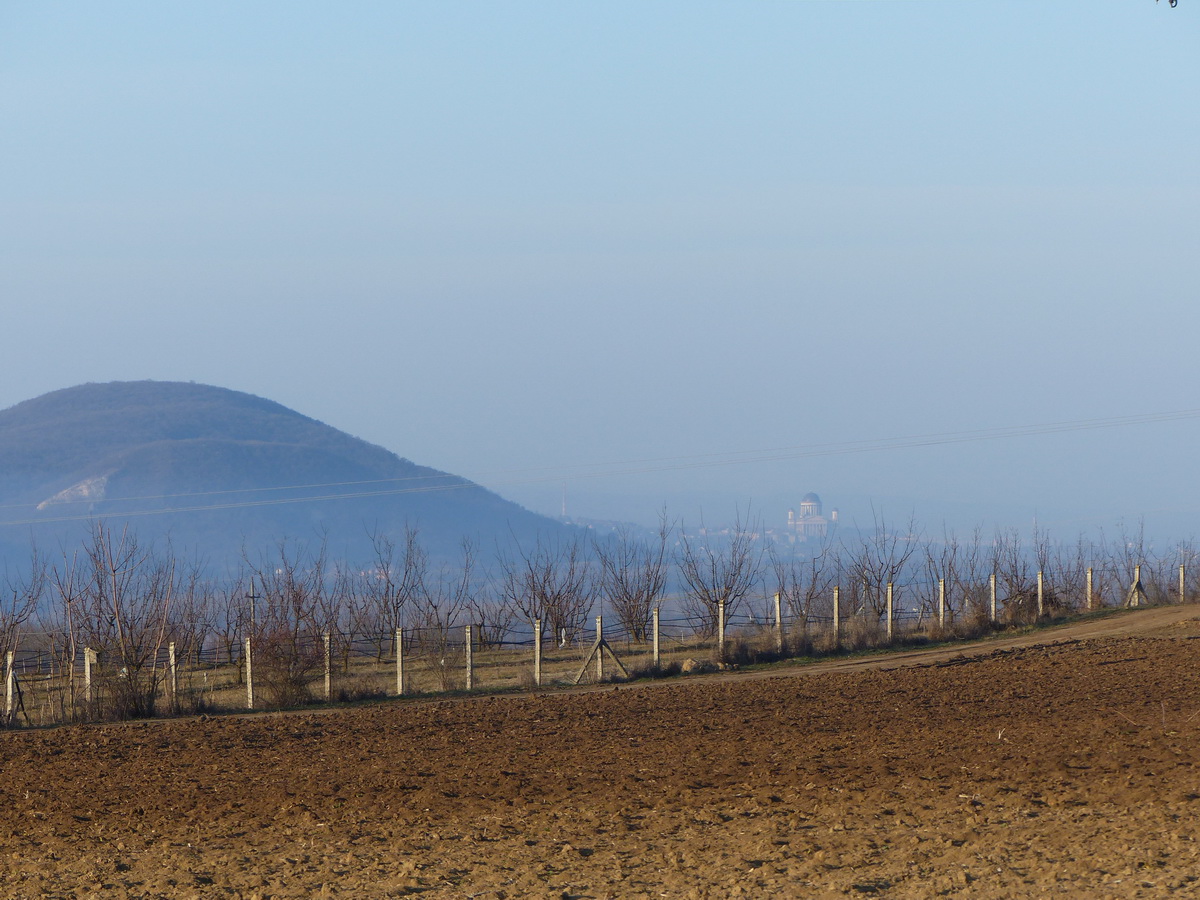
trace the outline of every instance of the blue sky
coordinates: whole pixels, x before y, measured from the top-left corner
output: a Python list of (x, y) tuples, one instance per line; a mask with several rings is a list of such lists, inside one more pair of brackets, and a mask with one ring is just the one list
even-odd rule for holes
[[(778, 518), (809, 489), (861, 520), (874, 505), (933, 522), (1023, 524), (1037, 515), (1067, 531), (1136, 518), (1187, 538), (1200, 516), (1193, 457), (1200, 420), (854, 454), (806, 455), (710, 468), (629, 466), (625, 462), (1070, 421), (1196, 408), (1200, 181), (1193, 158), (1200, 143), (1200, 2), (970, 0), (780, 3), (0, 3), (0, 286), (7, 340), (0, 361), (0, 407), (78, 382), (146, 378), (202, 381), (266, 396), (415, 460), (475, 478), (540, 511), (557, 511), (565, 481), (571, 513), (647, 520), (664, 502), (680, 516), (728, 519), (739, 502)], [(641, 467), (661, 471), (580, 478)]]

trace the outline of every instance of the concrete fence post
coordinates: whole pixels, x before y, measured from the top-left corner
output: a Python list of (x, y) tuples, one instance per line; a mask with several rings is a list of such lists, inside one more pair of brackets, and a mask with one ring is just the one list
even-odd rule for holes
[(1134, 566), (1134, 583), (1130, 593), (1130, 598), (1126, 606), (1136, 607), (1141, 605), (1141, 600), (1144, 594), (1141, 577), (1141, 563)]
[(946, 614), (947, 610), (946, 603), (946, 599), (945, 578), (939, 578), (938, 583), (938, 617), (939, 627), (944, 629), (946, 624)]
[(1086, 610), (1091, 611), (1094, 605), (1093, 588), (1093, 567), (1088, 567), (1086, 571), (1085, 586), (1085, 606)]
[(533, 679), (535, 688), (540, 688), (542, 681), (542, 620), (539, 618), (534, 620), (533, 627), (534, 631), (533, 638)]
[(1179, 603), (1183, 603), (1186, 602), (1185, 595), (1185, 565), (1181, 564), (1179, 567), (1179, 582), (1178, 587), (1179, 599)]
[(1037, 575), (1037, 618), (1042, 618), (1044, 614), (1044, 575), (1042, 570), (1038, 570)]
[(396, 665), (396, 692), (398, 696), (403, 696), (405, 692), (404, 651), (403, 630), (398, 627), (395, 631)]
[(596, 677), (597, 683), (602, 683), (604, 679), (603, 649), (601, 643), (603, 640), (603, 620), (602, 616), (598, 615), (595, 620), (596, 640), (597, 649), (596, 656)]
[(840, 621), (840, 586), (833, 586), (832, 624), (834, 645), (836, 648), (840, 647), (841, 636)]
[(656, 604), (652, 612), (652, 654), (653, 666), (657, 669), (660, 664), (660, 607)]
[(170, 702), (172, 711), (176, 713), (179, 709), (177, 695), (178, 688), (177, 665), (176, 646), (175, 642), (169, 642), (168, 647), (169, 682)]
[(724, 663), (726, 657), (725, 650), (726, 610), (724, 599), (718, 601), (717, 641), (718, 645), (717, 650), (718, 660)]
[(775, 628), (775, 636), (776, 652), (781, 656), (783, 655), (785, 646), (785, 639), (782, 615), (782, 609), (781, 594), (777, 591), (774, 596)]
[(252, 643), (251, 638), (247, 637), (244, 642), (245, 676), (246, 674), (246, 695), (247, 709), (254, 710), (254, 694), (252, 664)]
[(331, 672), (332, 668), (331, 647), (331, 634), (327, 631), (322, 634), (324, 661), (324, 696), (327, 703), (331, 700)]
[(894, 638), (894, 598), (893, 583), (889, 581), (886, 586), (886, 638), (890, 644)]
[(15, 673), (15, 652), (11, 650), (6, 653), (5, 700), (5, 715), (7, 721), (13, 717), (14, 703)]
[(989, 591), (990, 595), (989, 602), (989, 614), (990, 622), (995, 623), (997, 619), (997, 575), (993, 572), (989, 578)]
[(90, 704), (93, 700), (92, 674), (93, 652), (91, 648), (85, 646), (83, 653), (84, 657), (84, 698), (86, 703)]
[(473, 690), (474, 684), (473, 670), (474, 668), (473, 645), (473, 625), (465, 625), (465, 651), (466, 673), (466, 690)]

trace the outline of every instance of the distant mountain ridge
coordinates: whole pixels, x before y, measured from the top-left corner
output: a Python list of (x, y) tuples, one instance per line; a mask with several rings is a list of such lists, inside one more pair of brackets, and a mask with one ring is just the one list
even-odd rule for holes
[(369, 557), (369, 530), (399, 533), (407, 523), (417, 526), (432, 554), (450, 554), (464, 536), (483, 542), (561, 531), (563, 527), (460, 477), (423, 466), (266, 399), (234, 390), (192, 383), (141, 381), (82, 385), (46, 394), (0, 411), (0, 548), (7, 556), (28, 550), (28, 529), (41, 541), (82, 530), (90, 516), (128, 517), (140, 535), (169, 535), (175, 547), (222, 561), (237, 557), (243, 550), (267, 550), (285, 538), (308, 540), (324, 536), (333, 551), (350, 559)]

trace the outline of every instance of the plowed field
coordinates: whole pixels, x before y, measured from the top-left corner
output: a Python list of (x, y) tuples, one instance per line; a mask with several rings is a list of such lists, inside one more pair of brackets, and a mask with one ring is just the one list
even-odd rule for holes
[(407, 701), (347, 710), (200, 719), (0, 733), (0, 895), (7, 897), (729, 897), (788, 896), (1153, 897), (1200, 892), (1200, 639), (1196, 607), (1135, 612), (976, 648), (789, 669), (780, 677), (745, 675), (566, 693), (431, 702)]

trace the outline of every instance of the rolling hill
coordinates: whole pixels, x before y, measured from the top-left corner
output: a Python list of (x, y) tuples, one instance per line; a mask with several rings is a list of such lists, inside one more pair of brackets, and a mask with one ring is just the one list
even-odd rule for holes
[(92, 518), (107, 517), (112, 523), (128, 521), (141, 538), (169, 539), (177, 552), (226, 566), (246, 553), (268, 552), (282, 540), (327, 541), (331, 555), (353, 561), (370, 559), (370, 531), (397, 534), (412, 523), (433, 556), (452, 556), (463, 537), (473, 538), (486, 553), (495, 542), (563, 531), (563, 525), (530, 512), (465, 479), (414, 463), (269, 400), (248, 394), (194, 383), (142, 381), (83, 385), (49, 393), (0, 411), (0, 550), (10, 568), (28, 557), (31, 538), (53, 550), (83, 534)]

